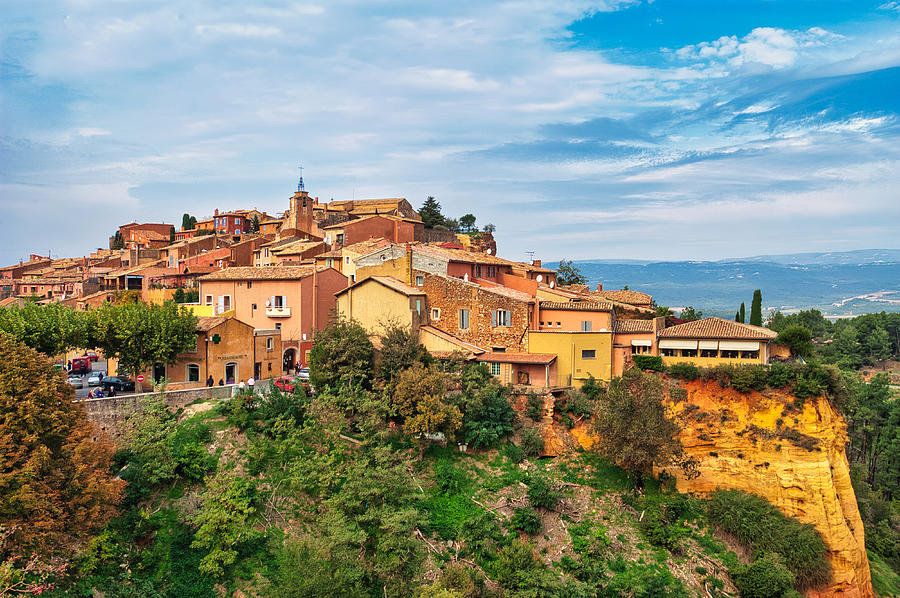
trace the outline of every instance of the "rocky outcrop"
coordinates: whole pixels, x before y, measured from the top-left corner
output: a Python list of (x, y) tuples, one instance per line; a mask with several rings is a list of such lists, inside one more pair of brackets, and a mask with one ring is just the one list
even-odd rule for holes
[(682, 420), (681, 440), (687, 455), (698, 460), (700, 476), (689, 480), (674, 469), (678, 491), (705, 494), (719, 488), (738, 489), (764, 497), (784, 513), (814, 526), (821, 534), (829, 550), (828, 557), (833, 567), (833, 581), (830, 586), (806, 592), (812, 598), (862, 598), (874, 596), (865, 546), (863, 527), (851, 482), (845, 450), (847, 434), (845, 421), (824, 397), (798, 401), (790, 394), (774, 390), (744, 394), (732, 389), (723, 389), (715, 382), (696, 381), (683, 384), (672, 393), (671, 408)]

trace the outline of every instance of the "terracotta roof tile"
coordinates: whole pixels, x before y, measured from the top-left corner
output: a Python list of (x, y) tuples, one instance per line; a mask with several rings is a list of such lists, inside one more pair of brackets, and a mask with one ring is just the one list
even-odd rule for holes
[(514, 353), (491, 352), (476, 356), (478, 361), (523, 364), (536, 364), (545, 365), (551, 363), (557, 359), (557, 355), (553, 354), (537, 353)]
[(580, 311), (604, 311), (608, 312), (613, 310), (613, 304), (609, 302), (591, 302), (583, 301), (559, 302), (541, 301), (541, 309)]
[(197, 325), (196, 330), (206, 332), (220, 325), (229, 319), (221, 316), (209, 317), (202, 316), (197, 318)]
[(588, 294), (595, 297), (600, 297), (624, 303), (641, 305), (646, 304), (651, 304), (652, 296), (646, 293), (630, 290), (610, 290), (608, 291), (597, 291), (589, 292)]
[(622, 319), (620, 320), (616, 320), (614, 328), (616, 333), (653, 333), (653, 320), (627, 319)]
[(304, 278), (311, 275), (316, 271), (321, 272), (327, 269), (323, 267), (310, 266), (269, 266), (259, 267), (247, 266), (226, 268), (200, 278), (201, 281), (234, 280), (295, 280)]
[(721, 338), (761, 340), (771, 340), (777, 337), (777, 333), (766, 328), (747, 324), (740, 323), (715, 317), (710, 317), (666, 328), (659, 333), (659, 338)]
[(426, 295), (420, 288), (412, 287), (393, 277), (383, 276), (373, 276), (363, 279), (336, 293), (336, 295), (340, 295), (346, 292), (350, 289), (357, 287), (369, 281), (374, 281), (403, 294), (409, 296), (413, 296)]

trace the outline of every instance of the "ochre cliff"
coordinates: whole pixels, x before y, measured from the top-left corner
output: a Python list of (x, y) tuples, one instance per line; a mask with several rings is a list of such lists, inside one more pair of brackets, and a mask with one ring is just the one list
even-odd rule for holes
[(847, 434), (845, 421), (824, 397), (798, 401), (790, 394), (775, 390), (741, 393), (733, 389), (722, 389), (717, 382), (695, 381), (681, 384), (670, 403), (673, 411), (682, 419), (681, 441), (687, 454), (699, 462), (699, 477), (689, 480), (676, 469), (678, 491), (704, 494), (719, 488), (738, 489), (764, 497), (784, 513), (815, 526), (827, 544), (834, 575), (830, 586), (806, 592), (812, 598), (860, 598), (874, 596), (864, 541), (864, 531), (851, 483), (845, 449)]

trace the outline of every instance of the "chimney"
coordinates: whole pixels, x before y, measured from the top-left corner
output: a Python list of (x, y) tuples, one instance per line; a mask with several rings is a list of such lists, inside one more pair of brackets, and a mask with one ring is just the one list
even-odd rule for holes
[(597, 288), (597, 290), (598, 292), (603, 290), (603, 286), (602, 283), (598, 283)]
[(534, 259), (533, 258), (532, 263), (533, 266), (538, 268), (542, 267), (542, 261), (539, 259)]
[(219, 214), (219, 210), (217, 209), (215, 209), (214, 214), (214, 216), (218, 216)]

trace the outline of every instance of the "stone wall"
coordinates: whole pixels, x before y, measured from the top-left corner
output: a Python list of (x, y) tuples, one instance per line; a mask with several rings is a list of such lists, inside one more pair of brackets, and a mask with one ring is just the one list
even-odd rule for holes
[[(128, 416), (136, 411), (142, 399), (156, 393), (142, 393), (144, 394), (121, 395), (113, 397), (86, 399), (78, 401), (86, 410), (89, 420), (101, 431), (106, 433), (111, 441), (118, 443), (125, 430), (124, 426)], [(197, 401), (229, 398), (236, 389), (236, 385), (206, 387), (184, 390), (165, 391), (165, 398), (167, 406), (175, 411)]]

